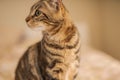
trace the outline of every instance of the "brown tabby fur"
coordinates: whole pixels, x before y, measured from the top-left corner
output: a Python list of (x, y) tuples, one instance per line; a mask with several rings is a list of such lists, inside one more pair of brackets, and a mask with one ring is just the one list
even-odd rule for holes
[(79, 65), (79, 53), (80, 47), (79, 34), (76, 27), (74, 25), (71, 20), (68, 12), (64, 6), (61, 0), (41, 0), (32, 6), (31, 11), (29, 15), (26, 19), (26, 21), (29, 27), (33, 29), (38, 30), (42, 28), (45, 28), (41, 31), (43, 31), (43, 40), (38, 43), (30, 47), (22, 57), (19, 62), (18, 67), (17, 65), (15, 80), (75, 80), (76, 75), (77, 76)]

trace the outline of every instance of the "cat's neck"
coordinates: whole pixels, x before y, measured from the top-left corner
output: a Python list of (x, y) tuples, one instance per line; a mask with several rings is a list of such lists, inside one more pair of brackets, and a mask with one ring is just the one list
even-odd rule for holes
[(69, 13), (65, 13), (64, 16), (64, 20), (62, 21), (61, 22), (58, 26), (51, 28), (48, 32), (44, 34), (44, 38), (43, 39), (47, 38), (47, 40), (53, 42), (53, 41), (59, 44), (59, 43), (63, 43), (63, 44), (67, 42), (67, 43), (71, 41), (72, 38), (74, 38), (74, 36), (78, 36), (79, 35), (77, 30), (75, 26), (72, 21), (70, 16)]
[[(62, 24), (64, 25), (58, 26), (61, 27), (60, 31), (59, 29), (57, 33), (56, 31), (56, 34), (51, 35), (53, 34), (45, 34), (43, 39), (47, 39), (45, 40), (49, 42), (54, 42), (54, 43), (62, 45), (66, 44), (70, 44), (73, 43), (74, 44), (76, 40), (77, 42), (77, 37), (79, 36), (78, 32), (76, 28), (73, 24), (69, 23), (70, 24), (66, 23)], [(53, 33), (54, 33), (54, 32), (53, 31)]]

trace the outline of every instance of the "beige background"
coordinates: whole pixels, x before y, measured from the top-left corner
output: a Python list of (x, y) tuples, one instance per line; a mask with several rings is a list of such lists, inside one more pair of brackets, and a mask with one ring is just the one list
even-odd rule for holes
[[(63, 0), (63, 1), (70, 12), (71, 15), (74, 21), (81, 33), (82, 45), (88, 45), (104, 52), (111, 55), (117, 59), (120, 60), (120, 13), (120, 1), (118, 0)], [(29, 45), (34, 44), (34, 42), (39, 41), (41, 36), (40, 35), (41, 33), (30, 30), (27, 26), (25, 22), (25, 19), (28, 14), (30, 10), (29, 10), (32, 4), (33, 5), (36, 0), (0, 0), (0, 80), (9, 80), (13, 79), (14, 74), (14, 70), (15, 70), (17, 62), (23, 53), (24, 51)], [(80, 80), (84, 80), (111, 80), (119, 80), (120, 69), (119, 68), (120, 63), (116, 60), (108, 56), (102, 54), (106, 54), (98, 51), (94, 51), (90, 49), (84, 49), (83, 52), (82, 58), (83, 58), (81, 62), (82, 64), (80, 71), (81, 71), (87, 74), (88, 75), (83, 75), (83, 73), (81, 72), (81, 76), (79, 77), (83, 78), (84, 77), (85, 78)], [(25, 37), (21, 37), (21, 35), (25, 35)], [(98, 79), (96, 79), (95, 75), (96, 77), (97, 75)], [(107, 78), (109, 75), (109, 79)]]
[[(106, 52), (111, 55), (118, 59), (120, 59), (120, 19), (120, 1), (118, 0), (63, 0), (68, 9), (69, 10), (74, 21), (79, 28), (81, 33), (82, 40), (84, 44), (89, 44), (89, 45)], [(1, 51), (5, 51), (2, 49), (8, 48), (16, 42), (19, 36), (19, 34), (23, 33), (22, 29), (27, 28), (26, 26), (27, 26), (24, 19), (25, 19), (29, 12), (30, 6), (36, 2), (36, 0), (0, 0), (0, 47)], [(0, 54), (2, 54), (1, 52)]]
[[(118, 0), (73, 0), (68, 0), (70, 1), (65, 0), (67, 7), (68, 7), (75, 22), (80, 25), (81, 26), (79, 26), (83, 33), (81, 33), (84, 39), (83, 38), (84, 42), (86, 40), (88, 44), (92, 45), (92, 46), (104, 51), (119, 59), (120, 59), (120, 27), (120, 1)], [(84, 30), (86, 31), (83, 31)]]

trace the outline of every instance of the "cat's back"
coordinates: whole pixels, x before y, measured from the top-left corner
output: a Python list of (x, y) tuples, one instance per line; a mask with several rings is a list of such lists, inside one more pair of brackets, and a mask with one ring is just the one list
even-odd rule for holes
[(34, 80), (40, 80), (40, 74), (39, 76), (40, 72), (39, 74), (38, 62), (37, 64), (38, 60), (37, 61), (38, 57), (38, 50), (39, 52), (38, 48), (38, 44), (39, 43), (35, 44), (28, 48), (26, 52), (24, 54), (19, 61), (18, 65), (16, 69), (16, 73), (15, 71), (16, 75), (15, 80), (29, 80), (27, 79)]

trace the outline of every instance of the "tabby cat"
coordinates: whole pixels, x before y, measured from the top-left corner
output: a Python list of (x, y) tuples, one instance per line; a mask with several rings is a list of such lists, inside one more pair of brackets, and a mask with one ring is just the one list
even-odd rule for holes
[(43, 37), (43, 39), (39, 42), (34, 45), (31, 46), (22, 57), (19, 62), (18, 67), (17, 65), (15, 80), (75, 80), (76, 77), (78, 72), (79, 64), (79, 52), (80, 48), (79, 33), (77, 29), (73, 23), (69, 15), (69, 13), (64, 6), (61, 0), (40, 0), (32, 6), (31, 11), (29, 15), (26, 19), (28, 26), (34, 30), (38, 30), (42, 29)]

